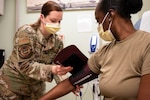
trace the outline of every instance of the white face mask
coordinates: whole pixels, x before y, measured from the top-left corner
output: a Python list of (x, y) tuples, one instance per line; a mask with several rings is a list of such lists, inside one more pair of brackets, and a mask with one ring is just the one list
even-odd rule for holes
[(60, 29), (60, 24), (58, 23), (47, 23), (46, 21), (45, 26), (46, 31), (50, 33), (50, 34), (54, 34), (58, 32)]
[(99, 24), (98, 28), (98, 32), (101, 38), (106, 41), (113, 41), (115, 39), (110, 29), (111, 25), (112, 25), (112, 21), (110, 22), (108, 30), (104, 31), (103, 24), (106, 19), (107, 15), (108, 17), (109, 11), (105, 16), (102, 22), (102, 23)]

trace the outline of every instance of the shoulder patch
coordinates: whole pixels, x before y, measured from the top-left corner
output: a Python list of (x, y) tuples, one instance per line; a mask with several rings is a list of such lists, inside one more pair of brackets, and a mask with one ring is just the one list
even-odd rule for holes
[(30, 58), (32, 55), (33, 54), (31, 45), (29, 44), (23, 44), (25, 45), (20, 45), (18, 49), (19, 54), (19, 58), (20, 57), (24, 59)]

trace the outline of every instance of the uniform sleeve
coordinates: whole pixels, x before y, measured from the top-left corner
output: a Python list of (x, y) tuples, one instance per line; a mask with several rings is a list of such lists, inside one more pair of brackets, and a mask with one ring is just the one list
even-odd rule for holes
[(67, 78), (69, 77), (66, 75), (54, 75), (54, 79), (57, 84), (66, 79)]
[[(60, 38), (60, 36), (56, 34), (56, 45), (57, 43), (56, 47), (60, 49), (59, 50), (58, 52), (59, 52), (64, 48), (63, 43), (63, 42)], [(53, 77), (54, 79), (57, 84), (64, 80), (66, 78), (62, 78), (62, 76), (58, 75), (54, 75)], [(68, 77), (66, 76), (64, 75), (64, 77)], [(57, 47), (58, 46), (60, 47)]]
[(141, 69), (142, 71), (142, 75), (150, 74), (150, 44), (149, 44), (146, 49), (144, 53), (143, 60), (143, 64)]
[(17, 34), (14, 39), (15, 39), (16, 57), (17, 55), (18, 66), (20, 71), (23, 75), (37, 80), (48, 81), (52, 81), (53, 77), (53, 75), (51, 71), (51, 66), (53, 65), (46, 65), (42, 63), (37, 62), (33, 59), (35, 58), (34, 45), (33, 45), (35, 41), (35, 36), (34, 38), (35, 32), (30, 26), (25, 26), (21, 28), (17, 33)]

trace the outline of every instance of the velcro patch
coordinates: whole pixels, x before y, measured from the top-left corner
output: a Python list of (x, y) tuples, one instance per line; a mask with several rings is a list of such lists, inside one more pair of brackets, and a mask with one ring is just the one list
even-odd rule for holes
[(18, 45), (21, 45), (30, 43), (30, 41), (28, 37), (22, 37), (24, 38), (19, 38), (18, 43)]

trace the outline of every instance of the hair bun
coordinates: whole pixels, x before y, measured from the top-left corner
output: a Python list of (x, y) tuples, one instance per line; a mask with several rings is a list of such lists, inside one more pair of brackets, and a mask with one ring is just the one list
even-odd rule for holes
[(125, 7), (126, 11), (130, 14), (134, 14), (141, 10), (143, 4), (142, 0), (125, 0)]

